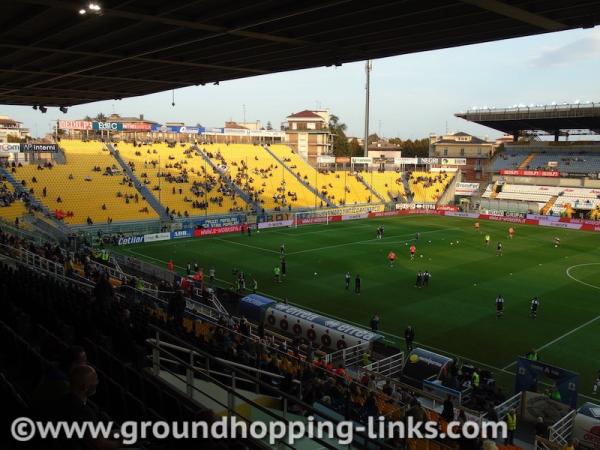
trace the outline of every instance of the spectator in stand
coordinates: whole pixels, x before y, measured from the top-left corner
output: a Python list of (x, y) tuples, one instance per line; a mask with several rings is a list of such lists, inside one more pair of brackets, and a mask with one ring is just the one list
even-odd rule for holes
[(409, 324), (405, 330), (404, 335), (406, 346), (407, 352), (411, 352), (413, 349), (413, 344), (415, 336), (414, 328), (411, 326)]

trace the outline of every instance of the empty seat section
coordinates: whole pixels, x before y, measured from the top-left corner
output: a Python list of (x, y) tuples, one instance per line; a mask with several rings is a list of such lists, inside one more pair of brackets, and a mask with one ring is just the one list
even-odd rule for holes
[(202, 146), (203, 150), (208, 154), (212, 161), (231, 177), (235, 184), (250, 196), (266, 210), (281, 210), (290, 208), (303, 208), (315, 206), (316, 195), (312, 192), (261, 146), (246, 144), (211, 144)]
[(374, 171), (368, 174), (363, 174), (364, 178), (381, 197), (386, 201), (390, 201), (398, 198), (401, 199), (406, 196), (402, 178), (402, 174), (394, 171), (378, 172)]
[(165, 208), (169, 208), (169, 213), (175, 216), (190, 216), (208, 214), (226, 214), (237, 211), (246, 211), (248, 205), (243, 199), (238, 197), (224, 179), (192, 148), (188, 145), (170, 145), (165, 143), (151, 144), (137, 144), (121, 142), (115, 146), (123, 159), (132, 167), (137, 178), (144, 183)]
[(54, 164), (50, 167), (39, 166), (32, 164), (17, 168), (14, 174), (30, 191), (51, 210), (65, 212), (64, 222), (72, 224), (85, 224), (88, 217), (95, 223), (106, 223), (110, 218), (114, 221), (124, 221), (154, 219), (158, 218), (157, 214), (138, 192), (109, 151), (99, 142), (85, 142), (73, 140), (63, 140), (60, 144), (66, 154), (66, 164)]

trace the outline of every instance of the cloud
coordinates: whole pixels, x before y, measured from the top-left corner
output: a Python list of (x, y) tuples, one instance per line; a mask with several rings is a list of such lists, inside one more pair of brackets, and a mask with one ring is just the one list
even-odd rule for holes
[(600, 56), (600, 28), (596, 28), (590, 32), (588, 36), (571, 42), (559, 47), (549, 48), (542, 50), (540, 54), (530, 59), (530, 64), (535, 67), (544, 67), (565, 65), (577, 61), (582, 61), (591, 59)]

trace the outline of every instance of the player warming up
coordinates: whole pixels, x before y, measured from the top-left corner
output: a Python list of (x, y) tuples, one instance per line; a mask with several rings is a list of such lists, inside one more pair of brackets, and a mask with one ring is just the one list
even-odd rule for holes
[(530, 309), (530, 315), (533, 319), (537, 318), (537, 314), (539, 307), (539, 303), (540, 303), (538, 298), (537, 296), (532, 299)]
[(474, 226), (476, 231), (479, 232), (480, 230), (480, 226), (479, 222), (475, 222)]
[(414, 258), (416, 253), (416, 247), (413, 243), (413, 245), (411, 245), (409, 250), (410, 252), (410, 257), (411, 261), (415, 259)]
[(499, 294), (496, 299), (496, 316), (497, 318), (501, 318), (503, 317), (504, 309), (504, 300), (503, 295)]
[(515, 231), (513, 227), (509, 227), (508, 232), (508, 237), (509, 239), (513, 239)]
[(488, 246), (489, 246), (490, 240), (490, 236), (491, 235), (487, 234), (485, 236), (485, 245)]
[(498, 256), (502, 256), (503, 247), (501, 242), (498, 242), (497, 245), (497, 251), (496, 255)]
[(560, 246), (560, 239), (559, 237), (555, 237), (554, 240), (554, 247), (557, 248)]
[(397, 257), (397, 256), (394, 251), (390, 251), (387, 257), (390, 263), (390, 267), (393, 267), (395, 261)]

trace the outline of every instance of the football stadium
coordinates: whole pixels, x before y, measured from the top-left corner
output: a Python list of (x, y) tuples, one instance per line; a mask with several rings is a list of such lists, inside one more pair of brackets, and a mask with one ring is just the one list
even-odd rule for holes
[[(600, 101), (472, 108), (449, 117), (466, 128), (485, 127), (497, 140), (461, 131), (432, 134), (420, 141), (383, 139), (369, 131), (370, 60), (595, 26), (600, 22), (600, 2), (521, 1), (243, 2), (67, 2), (20, 0), (3, 5), (6, 26), (2, 33), (3, 62), (0, 66), (0, 396), (5, 413), (0, 445), (8, 449), (277, 449), (546, 450), (600, 450)], [(347, 138), (334, 110), (303, 107), (274, 127), (245, 119), (212, 126), (157, 119), (171, 113), (146, 109), (131, 117), (115, 113), (80, 116), (71, 111), (91, 103), (170, 92), (173, 108), (177, 89), (277, 73), (365, 61), (364, 138)], [(10, 107), (32, 107), (39, 116), (60, 110), (45, 137), (31, 131), (21, 119), (4, 113)], [(496, 437), (485, 433), (489, 423), (503, 428)], [(430, 433), (406, 433), (416, 422)], [(110, 424), (107, 433), (95, 434), (93, 426)], [(67, 426), (86, 424), (80, 434)], [(253, 432), (234, 434), (235, 426)]]

